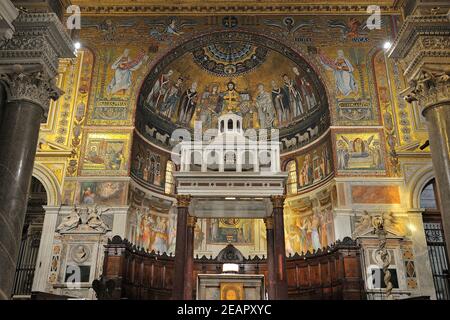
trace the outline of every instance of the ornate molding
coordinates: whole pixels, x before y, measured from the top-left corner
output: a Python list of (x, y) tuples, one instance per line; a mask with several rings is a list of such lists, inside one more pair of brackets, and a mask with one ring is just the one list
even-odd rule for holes
[(64, 93), (56, 86), (55, 79), (50, 78), (46, 75), (39, 71), (38, 72), (26, 73), (0, 73), (0, 82), (4, 83), (7, 88), (8, 102), (25, 100), (39, 105), (44, 110), (44, 116), (46, 117), (48, 112), (50, 99), (56, 100)]
[[(269, 14), (279, 13), (283, 14), (290, 13), (340, 13), (345, 12), (349, 14), (354, 13), (362, 13), (367, 14), (367, 6), (375, 4), (371, 0), (359, 0), (351, 2), (340, 0), (329, 0), (325, 1), (317, 0), (312, 2), (309, 0), (272, 0), (260, 1), (250, 0), (246, 1), (232, 0), (227, 1), (219, 0), (170, 1), (153, 0), (113, 1), (104, 1), (96, 3), (88, 0), (72, 0), (72, 3), (80, 6), (84, 15), (128, 15), (132, 14), (147, 15), (161, 15), (168, 14), (172, 15), (189, 14), (193, 15), (230, 14)], [(395, 0), (385, 0), (377, 3), (384, 14), (391, 13), (399, 13), (399, 9)]]
[(404, 70), (404, 74), (408, 80), (414, 77), (424, 62), (436, 62), (447, 63), (450, 56), (450, 22), (448, 14), (435, 14), (433, 15), (408, 16), (402, 26), (389, 52), (389, 57), (394, 59), (400, 62)]
[(16, 64), (23, 65), (41, 65), (44, 72), (51, 77), (55, 77), (58, 73), (58, 64), (60, 58), (74, 58), (74, 48), (70, 38), (56, 14), (52, 13), (26, 13), (22, 12), (15, 21), (14, 24), (16, 31), (12, 38), (0, 40), (0, 65), (12, 65)]
[(408, 16), (403, 23), (389, 52), (390, 57), (395, 58), (399, 58), (407, 53), (409, 49), (414, 43), (414, 41), (404, 41), (407, 40), (413, 40), (420, 34), (431, 34), (443, 30), (448, 30), (448, 26), (449, 18), (447, 14), (441, 14), (433, 15), (422, 15)]
[(176, 196), (177, 200), (177, 206), (181, 208), (184, 207), (188, 207), (190, 204), (191, 200), (191, 196), (189, 195), (178, 195)]

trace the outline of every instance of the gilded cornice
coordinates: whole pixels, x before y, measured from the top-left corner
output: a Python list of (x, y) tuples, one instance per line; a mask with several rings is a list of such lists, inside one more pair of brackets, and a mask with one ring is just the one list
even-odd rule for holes
[[(239, 14), (308, 14), (314, 13), (329, 14), (343, 13), (348, 14), (354, 13), (367, 14), (367, 7), (375, 4), (372, 0), (345, 1), (341, 0), (316, 1), (306, 0), (287, 0), (245, 1), (231, 0), (227, 1), (219, 0), (195, 0), (185, 1), (137, 0), (133, 1), (111, 0), (95, 2), (88, 0), (73, 0), (72, 3), (80, 6), (84, 15), (162, 15), (166, 14), (177, 15), (202, 15)], [(383, 14), (397, 13), (401, 12), (398, 8), (396, 0), (384, 0), (376, 3), (380, 8)]]

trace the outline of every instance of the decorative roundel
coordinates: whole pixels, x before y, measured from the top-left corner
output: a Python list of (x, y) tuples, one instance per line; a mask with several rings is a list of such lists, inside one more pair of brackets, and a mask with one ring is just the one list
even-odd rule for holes
[(83, 244), (77, 244), (71, 248), (71, 256), (73, 260), (75, 262), (80, 264), (86, 261), (90, 256), (90, 251), (89, 247)]

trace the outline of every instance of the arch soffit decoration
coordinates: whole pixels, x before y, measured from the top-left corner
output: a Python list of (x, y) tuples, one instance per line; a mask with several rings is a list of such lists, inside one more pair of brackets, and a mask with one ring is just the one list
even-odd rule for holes
[(336, 113), (335, 115), (336, 108), (334, 99), (329, 98), (334, 96), (334, 86), (326, 75), (317, 57), (306, 52), (294, 42), (286, 38), (281, 38), (272, 32), (259, 29), (257, 34), (255, 31), (244, 28), (234, 30), (228, 30), (230, 29), (208, 31), (185, 35), (181, 35), (174, 43), (174, 45), (156, 54), (149, 66), (146, 74), (142, 79), (141, 83), (137, 85), (140, 87), (136, 92), (133, 114), (133, 122), (135, 126), (135, 131), (137, 131), (136, 122), (139, 110), (139, 104), (143, 98), (141, 96), (145, 87), (146, 83), (152, 74), (157, 75), (172, 62), (176, 60), (178, 57), (168, 61), (167, 64), (160, 67), (161, 62), (165, 60), (167, 56), (177, 53), (180, 56), (189, 50), (182, 50), (182, 53), (179, 52), (181, 47), (193, 42), (212, 35), (223, 34), (224, 32), (238, 34), (247, 35), (266, 39), (268, 41), (272, 41), (291, 51), (307, 64), (310, 67), (325, 91), (325, 97), (328, 108), (331, 126), (335, 123)]
[(47, 195), (47, 206), (57, 206), (61, 204), (61, 187), (55, 175), (47, 168), (41, 164), (35, 162), (32, 175), (42, 183), (46, 191)]

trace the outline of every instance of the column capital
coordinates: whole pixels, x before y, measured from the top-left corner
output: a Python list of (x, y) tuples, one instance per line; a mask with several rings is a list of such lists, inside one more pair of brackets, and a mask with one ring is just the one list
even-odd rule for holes
[(187, 219), (187, 226), (193, 228), (195, 228), (197, 221), (197, 217), (193, 216), (191, 216), (189, 215)]
[(417, 0), (407, 13), (407, 16), (389, 52), (389, 57), (398, 61), (402, 68), (408, 87), (401, 94), (407, 102), (417, 101), (423, 113), (428, 107), (450, 103), (450, 97), (449, 90), (450, 66), (449, 62), (450, 56), (450, 17), (449, 13), (450, 5), (448, 1), (435, 2), (431, 4)]
[(273, 195), (275, 196), (271, 196), (271, 199), (274, 209), (277, 208), (283, 208), (284, 206), (284, 201), (286, 197), (285, 195)]
[(188, 207), (190, 204), (191, 200), (191, 196), (189, 195), (176, 195), (177, 201), (177, 207)]
[(266, 226), (266, 229), (269, 230), (273, 230), (273, 217), (267, 217), (263, 219)]
[(39, 105), (43, 110), (45, 116), (47, 115), (49, 107), (50, 100), (57, 100), (63, 93), (56, 85), (55, 80), (42, 73), (40, 70), (36, 72), (31, 72), (27, 73), (23, 72), (13, 73), (0, 73), (0, 82), (4, 83), (6, 87), (8, 102), (17, 101), (28, 101)]
[(401, 92), (407, 102), (417, 101), (424, 115), (429, 108), (445, 104), (446, 105), (450, 105), (450, 71), (445, 71), (444, 68), (439, 71), (424, 67), (422, 67), (416, 77), (409, 82), (409, 87), (405, 90)]

